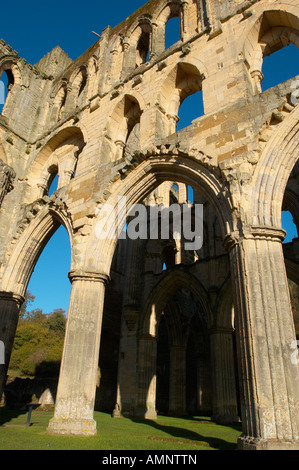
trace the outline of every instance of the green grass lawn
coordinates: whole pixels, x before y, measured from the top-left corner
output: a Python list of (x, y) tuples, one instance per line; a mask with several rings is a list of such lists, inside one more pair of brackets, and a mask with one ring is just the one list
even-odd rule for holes
[(124, 418), (114, 419), (108, 414), (95, 412), (98, 433), (96, 437), (82, 437), (52, 436), (47, 434), (46, 429), (52, 414), (38, 409), (32, 412), (31, 425), (26, 428), (27, 412), (12, 411), (5, 408), (0, 408), (0, 450), (114, 450), (173, 450), (178, 451), (183, 450), (187, 451), (210, 450), (231, 450), (236, 449), (237, 440), (241, 433), (241, 427), (222, 426), (212, 423), (209, 418), (203, 417), (178, 418), (163, 416), (159, 416), (157, 421), (140, 420)]

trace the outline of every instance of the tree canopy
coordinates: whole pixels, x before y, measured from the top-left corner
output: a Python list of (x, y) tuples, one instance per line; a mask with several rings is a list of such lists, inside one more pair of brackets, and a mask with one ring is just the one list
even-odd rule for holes
[(15, 338), (10, 364), (10, 372), (18, 373), (20, 375), (30, 376), (43, 375), (52, 376), (58, 374), (62, 355), (65, 331), (66, 321), (65, 311), (61, 309), (57, 309), (49, 313), (45, 313), (40, 309), (28, 310), (35, 297), (28, 291), (21, 311), (19, 322)]

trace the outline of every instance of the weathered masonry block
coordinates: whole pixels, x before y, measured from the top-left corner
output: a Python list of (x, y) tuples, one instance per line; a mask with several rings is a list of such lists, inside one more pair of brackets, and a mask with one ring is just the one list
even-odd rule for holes
[[(299, 334), (298, 312), (292, 307), (289, 282), (299, 285), (298, 238), (283, 246), (285, 232), (281, 227), (281, 210), (290, 211), (299, 230), (299, 109), (294, 93), (299, 82), (299, 75), (262, 93), (263, 58), (291, 43), (299, 47), (299, 1), (240, 0), (151, 0), (118, 26), (105, 28), (97, 42), (74, 62), (58, 46), (32, 67), (1, 39), (0, 44), (0, 74), (6, 73), (8, 81), (7, 97), (0, 119), (0, 342), (5, 345), (5, 365), (0, 365), (1, 391), (4, 387), (19, 313), (31, 275), (42, 249), (61, 224), (67, 229), (73, 250), (69, 278), (72, 284), (66, 336), (53, 419), (47, 431), (54, 434), (95, 435), (94, 408), (108, 410), (116, 417), (137, 416), (155, 420), (159, 411), (174, 414), (209, 413), (217, 423), (242, 422), (243, 433), (239, 440), (239, 449), (299, 449), (298, 361), (294, 359), (294, 345)], [(183, 241), (176, 238), (170, 229), (169, 240), (99, 238), (98, 233), (102, 203), (116, 209), (124, 196), (129, 206), (140, 202), (148, 209), (156, 205), (204, 205), (203, 246), (198, 250), (186, 250)], [(202, 92), (204, 112), (187, 127), (177, 131), (179, 109), (185, 98)], [(179, 17), (179, 40), (167, 49), (165, 34), (167, 22)], [(119, 234), (127, 222), (124, 213), (117, 213)], [(58, 189), (49, 197), (50, 184), (58, 174)]]

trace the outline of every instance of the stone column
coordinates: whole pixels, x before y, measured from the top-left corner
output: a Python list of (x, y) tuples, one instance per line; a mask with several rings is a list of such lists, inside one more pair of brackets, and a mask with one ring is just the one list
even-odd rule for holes
[(255, 70), (251, 72), (251, 77), (253, 78), (254, 84), (254, 89), (255, 93), (262, 93), (262, 86), (261, 84), (264, 78), (264, 77), (261, 71), (259, 70)]
[(213, 395), (213, 420), (219, 423), (226, 424), (231, 424), (239, 421), (238, 412), (236, 386), (236, 380), (234, 362), (233, 339), (233, 334), (234, 330), (230, 328), (215, 328), (210, 331), (210, 340), (211, 352)]
[(196, 371), (197, 377), (197, 405), (199, 413), (203, 415), (207, 415), (211, 413), (212, 407), (212, 398), (211, 376), (211, 372), (209, 364), (210, 362), (208, 356), (204, 353), (200, 353), (197, 357), (197, 367)]
[(176, 415), (184, 415), (186, 412), (186, 351), (185, 347), (177, 346), (172, 346), (170, 353), (170, 386), (169, 409), (169, 413)]
[(299, 401), (298, 366), (292, 359), (292, 346), (295, 340), (295, 332), (288, 285), (282, 247), (282, 241), (285, 235), (284, 231), (272, 228), (261, 227), (252, 229), (244, 234), (234, 233), (227, 237), (226, 244), (230, 254), (231, 270), (234, 295), (236, 330), (240, 375), (243, 433), (239, 441), (239, 449), (299, 449), (298, 422), (299, 418), (298, 399)]
[(7, 376), (7, 372), (11, 355), (17, 326), (19, 317), (19, 312), (24, 300), (23, 296), (9, 292), (0, 292), (0, 339), (2, 347), (4, 347), (4, 364), (0, 364), (0, 401), (5, 385)]
[(139, 347), (139, 355), (138, 374), (139, 378), (138, 391), (138, 395), (137, 416), (148, 419), (157, 419), (156, 404), (156, 371), (157, 349), (157, 338), (150, 335), (144, 335), (140, 338)]
[(63, 434), (87, 436), (96, 435), (96, 424), (93, 418), (98, 368), (101, 331), (105, 290), (109, 277), (103, 274), (82, 272), (71, 272), (69, 276), (72, 284), (65, 341), (58, 387), (54, 418), (49, 422), (48, 432), (54, 434)]
[(188, 13), (189, 3), (187, 0), (183, 0), (183, 1), (181, 4), (181, 32), (182, 40), (185, 41), (188, 37), (188, 32), (189, 34), (188, 27)]
[(135, 416), (136, 400), (137, 378), (137, 331), (138, 319), (140, 315), (140, 311), (136, 308), (132, 307), (125, 307), (124, 309), (121, 332), (120, 345), (120, 350), (118, 370), (118, 381), (117, 400), (114, 417), (127, 416)]

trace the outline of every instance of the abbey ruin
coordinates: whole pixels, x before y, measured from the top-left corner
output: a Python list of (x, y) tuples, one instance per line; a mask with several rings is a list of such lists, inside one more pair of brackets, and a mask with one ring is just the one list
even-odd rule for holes
[[(0, 340), (5, 346), (5, 365), (0, 366), (0, 389), (4, 386), (19, 313), (33, 269), (44, 247), (61, 224), (67, 229), (73, 251), (69, 278), (72, 285), (64, 348), (53, 419), (49, 422), (48, 433), (91, 436), (97, 433), (93, 409), (109, 409), (114, 416), (136, 416), (156, 420), (158, 410), (178, 415), (189, 413), (210, 414), (218, 424), (242, 421), (243, 433), (238, 442), (239, 449), (299, 449), (299, 378), (296, 352), (299, 324), (292, 312), (288, 281), (299, 284), (299, 238), (282, 245), (286, 234), (281, 225), (281, 209), (290, 211), (299, 230), (299, 107), (293, 94), (299, 82), (298, 76), (264, 92), (261, 87), (263, 58), (291, 43), (299, 47), (299, 6), (297, 0), (151, 0), (117, 27), (107, 27), (95, 44), (74, 62), (58, 46), (32, 67), (1, 39), (0, 44), (0, 73), (8, 75), (9, 91), (0, 119)], [(100, 209), (105, 203), (114, 208), (124, 196), (128, 205), (200, 204), (204, 207), (203, 247), (191, 251), (171, 232), (168, 240), (99, 237)], [(177, 132), (179, 108), (186, 98), (202, 90), (204, 112), (187, 127)], [(165, 26), (174, 17), (180, 18), (180, 40), (165, 48)], [(117, 225), (120, 231), (127, 225), (126, 215), (118, 212)], [(58, 189), (49, 197), (48, 190), (58, 174)]]

